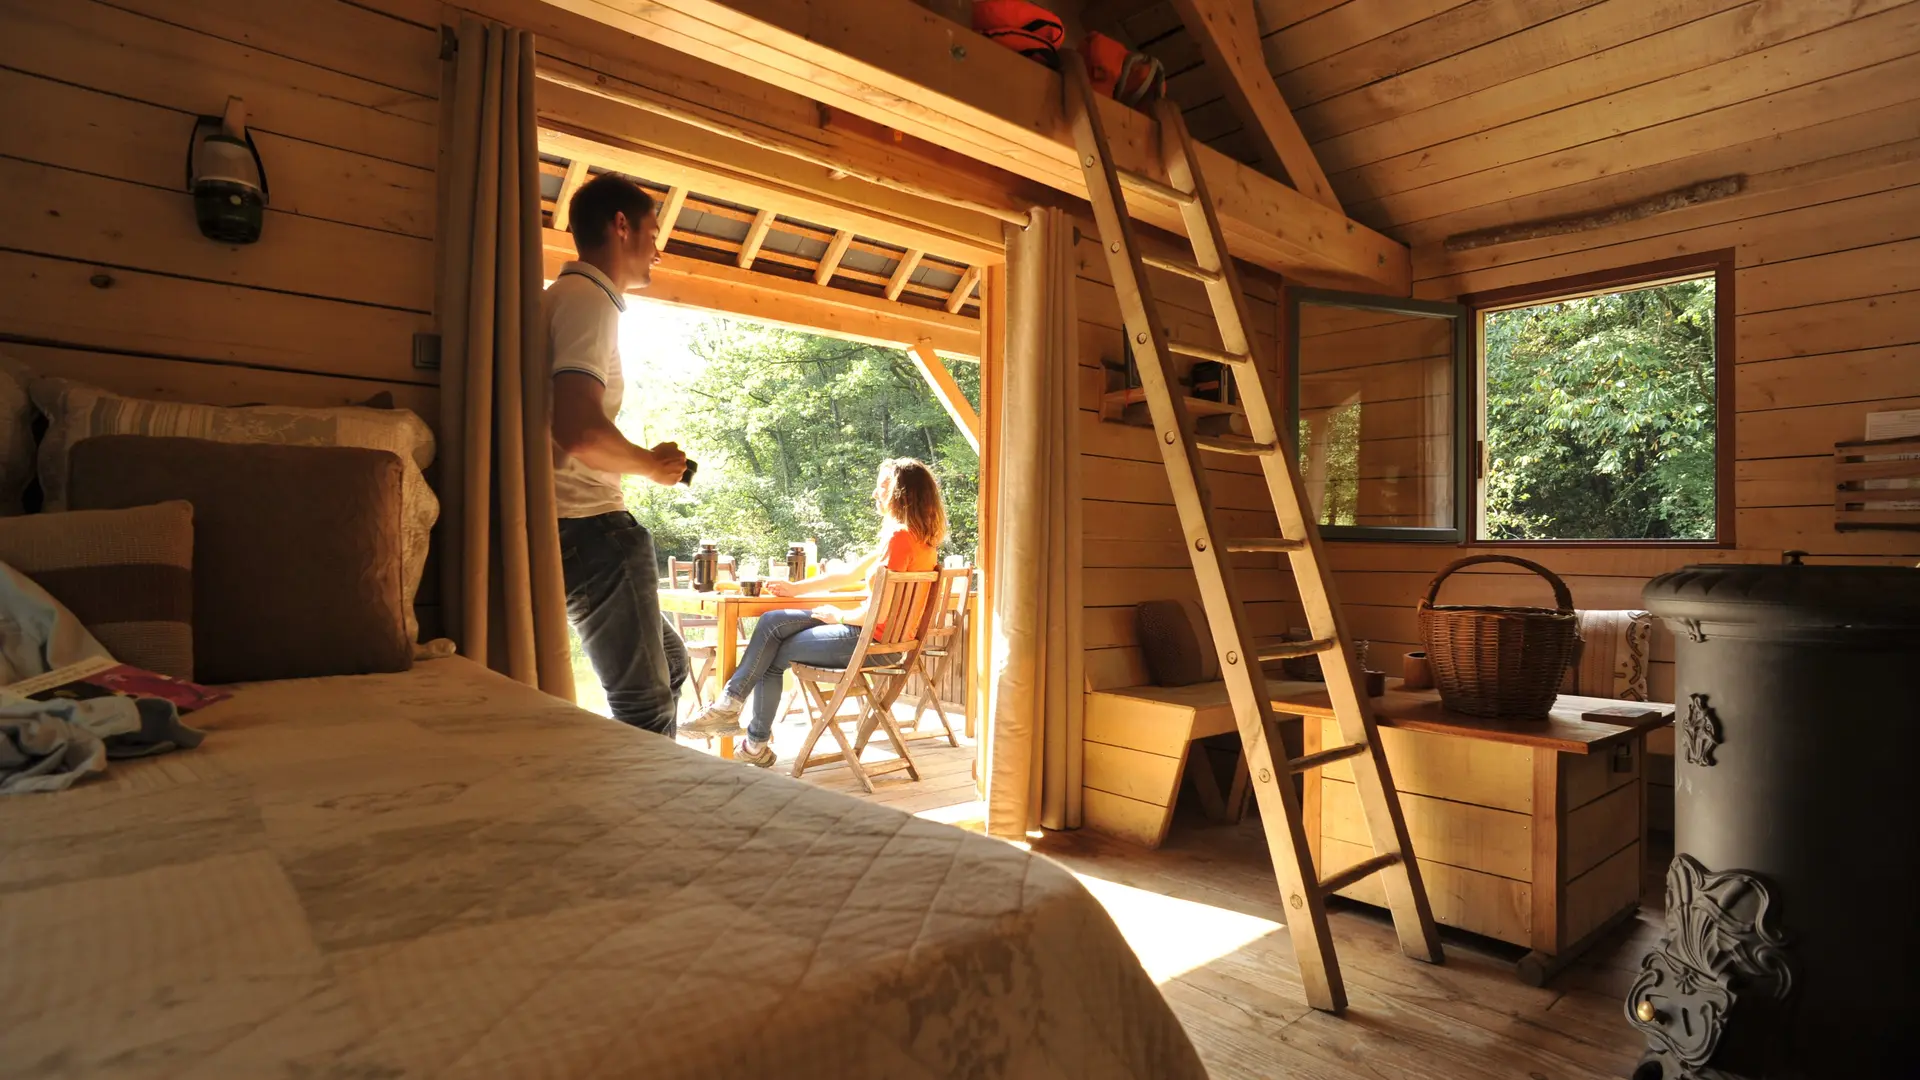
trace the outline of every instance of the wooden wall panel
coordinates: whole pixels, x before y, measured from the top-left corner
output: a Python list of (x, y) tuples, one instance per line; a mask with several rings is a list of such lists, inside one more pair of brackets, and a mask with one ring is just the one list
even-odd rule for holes
[[(146, 396), (223, 403), (341, 404), (385, 393), (437, 423), (436, 373), (412, 367), (413, 334), (433, 329), (441, 64), (438, 20), (396, 18), (373, 3), (308, 0), (262, 5), (235, 0), (74, 0), (59, 4), (0, 0), (0, 94), (10, 105), (0, 116), (0, 345), (40, 370)], [(195, 116), (220, 113), (229, 95), (243, 97), (271, 189), (261, 240), (251, 245), (219, 244), (199, 234), (182, 169)]]
[[(1079, 316), (1082, 470), (1085, 661), (1088, 688), (1095, 690), (1145, 684), (1149, 678), (1133, 632), (1133, 605), (1150, 599), (1199, 599), (1157, 443), (1148, 429), (1100, 420), (1097, 406), (1110, 378), (1108, 368), (1122, 363), (1124, 339), (1122, 323), (1105, 260), (1090, 224), (1080, 225), (1076, 295)], [(1221, 524), (1245, 535), (1269, 535), (1277, 526), (1257, 463), (1244, 457), (1207, 454)], [(1279, 635), (1288, 629), (1285, 602), (1296, 595), (1276, 556), (1243, 555), (1234, 558), (1239, 586), (1258, 632)], [(1175, 338), (1219, 347), (1218, 333), (1201, 286), (1189, 280), (1152, 270), (1149, 282)], [(1269, 279), (1249, 272), (1244, 277), (1256, 347), (1271, 372), (1277, 363), (1278, 291)]]

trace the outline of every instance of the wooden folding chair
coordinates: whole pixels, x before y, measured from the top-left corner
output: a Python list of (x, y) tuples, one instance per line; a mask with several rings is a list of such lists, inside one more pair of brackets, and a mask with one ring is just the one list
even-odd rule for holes
[[(861, 635), (846, 668), (833, 669), (797, 664), (790, 666), (806, 701), (811, 720), (810, 732), (795, 761), (791, 775), (798, 777), (809, 768), (842, 761), (868, 793), (873, 790), (871, 776), (904, 770), (916, 781), (920, 776), (891, 710), (917, 664), (936, 610), (935, 590), (941, 580), (940, 572), (890, 572), (883, 570), (878, 574)], [(861, 754), (876, 729), (883, 731), (899, 758), (873, 765), (862, 765)], [(815, 756), (812, 751), (823, 733), (831, 733), (840, 751)], [(841, 708), (849, 701), (857, 702), (857, 710), (843, 718)], [(851, 741), (841, 725), (850, 721), (857, 723)]]
[[(950, 567), (941, 570), (936, 595), (939, 599), (924, 647), (915, 662), (915, 673), (921, 679), (922, 689), (911, 720), (906, 726), (904, 734), (908, 740), (945, 736), (952, 746), (958, 746), (954, 725), (945, 710), (947, 703), (940, 697), (940, 689), (950, 677), (958, 647), (972, 587), (972, 567)], [(944, 732), (920, 731), (920, 724), (930, 706), (940, 721)], [(965, 710), (961, 709), (964, 723)]]

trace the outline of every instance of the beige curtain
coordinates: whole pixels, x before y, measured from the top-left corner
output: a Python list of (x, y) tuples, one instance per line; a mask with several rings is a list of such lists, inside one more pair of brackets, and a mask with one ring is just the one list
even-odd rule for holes
[(988, 732), (988, 833), (1016, 840), (1038, 828), (1076, 828), (1081, 823), (1083, 682), (1080, 537), (1081, 532), (1077, 334), (1074, 295), (1076, 272), (1073, 223), (1058, 210), (1036, 210), (1027, 230), (1008, 229), (1006, 373), (997, 426), (1000, 432), (993, 588), (995, 638)]
[(533, 35), (477, 20), (463, 18), (458, 35), (454, 98), (444, 120), (449, 125), (440, 249), (442, 254), (441, 472), (442, 528), (438, 546), (445, 625), (464, 655), (557, 696), (573, 698), (548, 427), (548, 375), (539, 317), (542, 271)]

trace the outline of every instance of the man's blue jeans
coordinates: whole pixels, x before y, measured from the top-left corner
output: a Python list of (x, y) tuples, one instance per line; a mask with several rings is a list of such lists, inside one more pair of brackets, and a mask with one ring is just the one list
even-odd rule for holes
[(752, 739), (763, 743), (769, 739), (782, 691), (783, 675), (793, 663), (826, 668), (844, 668), (852, 658), (862, 631), (861, 626), (824, 622), (801, 610), (778, 610), (761, 615), (740, 664), (726, 684), (727, 695), (745, 701), (751, 691), (747, 730)]
[(568, 615), (606, 692), (613, 718), (632, 726), (672, 737), (676, 726), (677, 701), (690, 669), (684, 643), (659, 610), (658, 592), (659, 571), (650, 533), (625, 511), (584, 518), (564, 518), (559, 521)]

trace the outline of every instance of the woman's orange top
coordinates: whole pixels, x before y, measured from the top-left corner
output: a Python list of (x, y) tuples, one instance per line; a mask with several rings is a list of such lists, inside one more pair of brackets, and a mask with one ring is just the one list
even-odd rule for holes
[(939, 559), (936, 549), (917, 538), (910, 529), (898, 528), (887, 539), (886, 568), (894, 572), (926, 572), (938, 569)]

